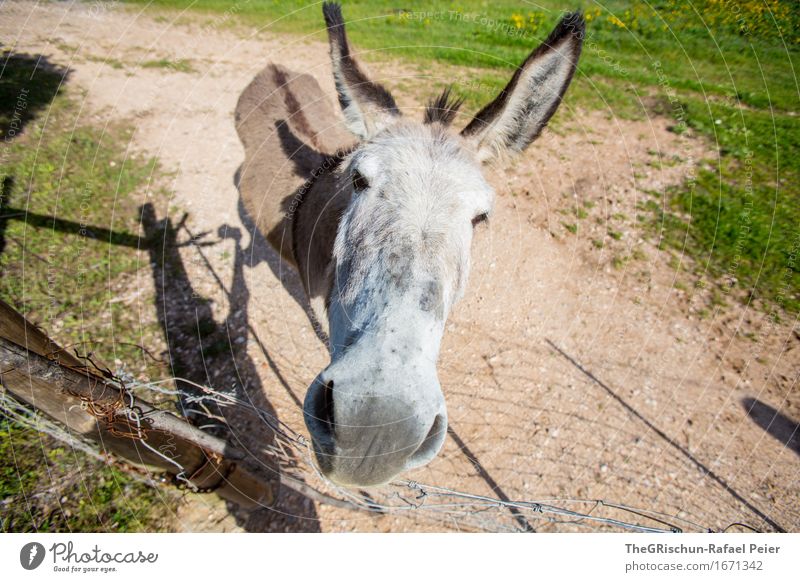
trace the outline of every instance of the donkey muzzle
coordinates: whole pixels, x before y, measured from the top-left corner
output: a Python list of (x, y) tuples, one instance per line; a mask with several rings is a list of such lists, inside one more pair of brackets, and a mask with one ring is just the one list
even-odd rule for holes
[(331, 366), (317, 377), (308, 390), (304, 405), (304, 418), (313, 440), (315, 454), (322, 473), (339, 485), (363, 487), (380, 485), (388, 482), (403, 471), (424, 465), (434, 458), (440, 449), (446, 436), (447, 418), (444, 400), (434, 369), (432, 380), (429, 374), (395, 375), (390, 382), (386, 377), (369, 379), (369, 375), (348, 373), (342, 366)]

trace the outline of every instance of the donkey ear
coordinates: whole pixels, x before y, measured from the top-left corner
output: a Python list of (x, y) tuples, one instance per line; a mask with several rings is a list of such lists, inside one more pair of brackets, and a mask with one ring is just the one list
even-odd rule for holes
[(333, 2), (323, 2), (323, 12), (327, 28), (335, 83), (340, 104), (349, 130), (364, 140), (392, 122), (400, 113), (392, 95), (382, 86), (369, 80), (357, 62), (351, 55), (340, 5)]
[(494, 158), (503, 152), (517, 153), (523, 151), (541, 132), (557, 108), (574, 74), (580, 53), (585, 32), (585, 22), (580, 11), (565, 15), (547, 39), (531, 53), (517, 70), (508, 84), (494, 100), (482, 109), (462, 131), (462, 136), (471, 141), (482, 161)]

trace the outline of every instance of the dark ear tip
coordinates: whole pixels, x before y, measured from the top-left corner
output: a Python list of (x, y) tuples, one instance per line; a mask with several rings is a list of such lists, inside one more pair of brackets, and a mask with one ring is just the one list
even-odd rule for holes
[(570, 35), (574, 36), (579, 40), (583, 40), (585, 34), (586, 22), (582, 12), (579, 10), (570, 13), (566, 13), (561, 19), (553, 32), (552, 36), (553, 40), (558, 40)]
[(341, 7), (340, 3), (327, 1), (322, 4), (323, 15), (328, 28), (341, 25), (344, 24)]

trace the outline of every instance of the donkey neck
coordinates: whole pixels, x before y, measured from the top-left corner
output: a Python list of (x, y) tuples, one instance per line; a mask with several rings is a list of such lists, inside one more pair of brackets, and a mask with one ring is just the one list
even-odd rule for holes
[(342, 214), (349, 204), (351, 195), (350, 191), (339, 186), (339, 169), (350, 151), (341, 150), (334, 154), (327, 156), (296, 193), (294, 208), (286, 215), (289, 222), (288, 229), (291, 239), (292, 256), (304, 287), (316, 316), (320, 322), (324, 321), (324, 312), (333, 282), (333, 248)]

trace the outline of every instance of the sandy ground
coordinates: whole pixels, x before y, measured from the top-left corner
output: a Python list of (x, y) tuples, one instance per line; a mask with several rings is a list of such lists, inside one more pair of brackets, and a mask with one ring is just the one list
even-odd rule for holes
[[(439, 367), (453, 431), (438, 459), (407, 478), (474, 493), (518, 499), (599, 499), (660, 512), (715, 529), (740, 521), (761, 529), (800, 530), (800, 440), (798, 436), (800, 339), (795, 322), (773, 324), (763, 313), (727, 297), (726, 306), (708, 308), (708, 293), (678, 284), (689, 280), (669, 252), (658, 250), (635, 217), (646, 192), (682, 182), (691, 163), (713, 155), (713, 146), (668, 132), (668, 120), (625, 121), (605, 112), (578, 112), (543, 136), (522, 158), (492, 172), (498, 196), (492, 223), (476, 236), (469, 292), (449, 318)], [(135, 152), (158, 157), (168, 174), (165, 184), (175, 196), (156, 212), (177, 221), (185, 211), (191, 231), (212, 233), (203, 254), (226, 288), (238, 287), (232, 305), (202, 258), (191, 245), (179, 250), (191, 288), (209, 298), (215, 320), (233, 322), (246, 340), (253, 390), (288, 424), (304, 432), (298, 405), (308, 384), (328, 360), (300, 305), (297, 280), (242, 222), (233, 176), (244, 156), (233, 126), (233, 109), (241, 91), (270, 60), (315, 75), (328, 93), (334, 91), (322, 36), (306, 39), (226, 26), (226, 18), (144, 14), (112, 4), (5, 2), (0, 9), (0, 30), (5, 48), (46, 57), (73, 70), (68, 84), (81, 96), (85, 121), (129, 120), (137, 127), (131, 146)], [(390, 515), (376, 517), (333, 508), (287, 493), (276, 508), (251, 516), (234, 515), (213, 496), (190, 496), (174, 517), (175, 529), (198, 531), (259, 530), (386, 531), (430, 529), (423, 519)], [(469, 74), (442, 67), (415, 84), (418, 68), (383, 62), (369, 66), (377, 78), (400, 93), (400, 103), (414, 116), (432, 84)], [(141, 289), (129, 300), (144, 320), (153, 320), (152, 277), (146, 267), (134, 283)], [(189, 67), (141, 67), (145, 61), (188, 62)], [(542, 530), (568, 529), (561, 524), (535, 523)], [(241, 266), (231, 257), (244, 255), (249, 259)], [(242, 239), (223, 234), (238, 228)], [(744, 401), (756, 406), (749, 415)], [(577, 223), (575, 234), (565, 227)]]

